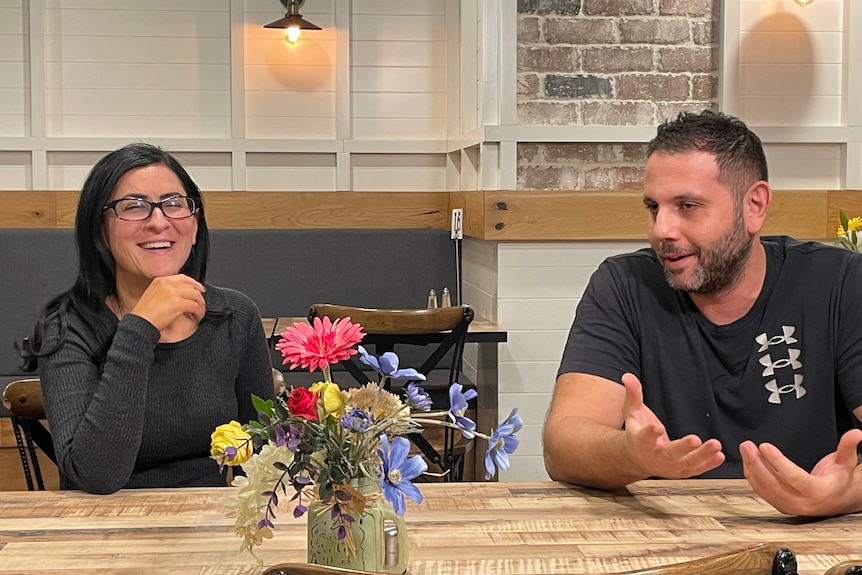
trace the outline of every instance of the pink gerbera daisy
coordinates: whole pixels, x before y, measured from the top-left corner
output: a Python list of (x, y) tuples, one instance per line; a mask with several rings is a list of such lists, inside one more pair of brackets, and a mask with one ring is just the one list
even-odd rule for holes
[(324, 371), (330, 365), (347, 359), (358, 352), (353, 348), (364, 336), (361, 325), (352, 323), (349, 317), (341, 318), (332, 321), (327, 317), (313, 319), (313, 327), (305, 323), (296, 323), (281, 333), (281, 339), (276, 345), (276, 350), (280, 351), (284, 359), (283, 364), (290, 362), (290, 368), (302, 367), (313, 371), (319, 368)]

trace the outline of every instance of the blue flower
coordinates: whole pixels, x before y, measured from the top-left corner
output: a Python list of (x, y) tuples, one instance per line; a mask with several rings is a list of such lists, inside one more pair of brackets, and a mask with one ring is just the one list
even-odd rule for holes
[(398, 515), (403, 515), (405, 511), (404, 495), (419, 504), (424, 500), (421, 491), (410, 481), (427, 470), (427, 464), (418, 454), (406, 459), (410, 448), (409, 441), (404, 437), (396, 437), (392, 440), (391, 451), (387, 435), (380, 435), (381, 448), (377, 450), (382, 462), (382, 472), (380, 483), (385, 499), (389, 501)]
[(410, 381), (406, 390), (408, 402), (410, 404), (419, 410), (425, 412), (429, 412), (432, 405), (432, 401), (429, 394), (420, 386)]
[(461, 430), (463, 437), (470, 439), (474, 437), (473, 430), (476, 430), (476, 423), (464, 416), (468, 406), (468, 401), (478, 396), (477, 392), (472, 389), (462, 392), (463, 386), (459, 383), (453, 383), (449, 391), (450, 408), (448, 413), (449, 417)]
[(517, 414), (517, 407), (510, 414), (508, 418), (493, 431), (489, 440), (484, 462), (486, 470), (485, 479), (491, 479), (495, 472), (495, 468), (506, 471), (510, 466), (508, 455), (516, 450), (519, 444), (519, 439), (514, 435), (523, 427), (523, 421)]
[(399, 357), (393, 352), (387, 352), (379, 357), (369, 354), (363, 346), (358, 346), (359, 358), (361, 362), (371, 367), (377, 372), (394, 380), (426, 380), (425, 376), (412, 368), (398, 369), (399, 363)]
[(349, 431), (358, 432), (365, 432), (367, 429), (371, 418), (369, 414), (355, 405), (351, 410), (344, 415), (340, 420), (341, 426)]

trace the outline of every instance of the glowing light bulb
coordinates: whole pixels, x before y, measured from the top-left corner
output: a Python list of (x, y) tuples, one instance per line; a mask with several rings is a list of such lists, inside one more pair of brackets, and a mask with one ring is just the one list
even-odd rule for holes
[(801, 5), (799, 6), (805, 7), (811, 4), (814, 0), (795, 0), (797, 4)]
[(296, 43), (299, 40), (301, 32), (300, 28), (297, 26), (291, 26), (285, 29), (285, 37), (288, 42), (292, 44)]

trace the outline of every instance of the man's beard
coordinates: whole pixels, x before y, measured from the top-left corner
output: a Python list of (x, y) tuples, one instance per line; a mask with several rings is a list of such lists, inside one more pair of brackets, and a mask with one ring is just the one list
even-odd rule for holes
[[(750, 256), (754, 236), (746, 231), (743, 217), (739, 210), (729, 231), (722, 237), (704, 247), (693, 246), (695, 250), (694, 254), (697, 259), (696, 267), (688, 280), (675, 277), (664, 268), (666, 280), (673, 289), (690, 293), (713, 295), (729, 290), (741, 280), (743, 270)], [(659, 246), (660, 255), (672, 255), (679, 251), (673, 243), (661, 242)]]

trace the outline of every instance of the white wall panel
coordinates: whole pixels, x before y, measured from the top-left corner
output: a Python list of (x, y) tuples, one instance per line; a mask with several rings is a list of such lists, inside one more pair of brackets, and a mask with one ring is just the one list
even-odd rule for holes
[[(575, 298), (546, 299), (533, 297), (529, 298), (517, 299), (506, 298), (500, 300), (498, 308), (498, 322), (506, 325), (508, 329), (535, 329), (537, 325), (545, 329), (569, 329), (573, 321), (576, 302)], [(589, 268), (591, 273), (596, 268)]]
[[(498, 395), (498, 404), (501, 420), (509, 415), (514, 408), (518, 408), (518, 413), (525, 425), (536, 425), (541, 426), (545, 419), (550, 402), (548, 395), (543, 393), (525, 393), (513, 394), (500, 392)], [(528, 449), (521, 455), (532, 455), (541, 454), (541, 451), (536, 451)]]
[[(553, 360), (532, 362), (522, 361), (500, 361), (498, 367), (498, 389), (500, 393), (516, 394), (521, 393), (542, 393), (549, 394), (553, 392), (556, 376), (560, 363), (560, 358)], [(546, 400), (550, 401), (550, 394)]]
[(373, 15), (379, 14), (400, 15), (438, 15), (442, 16), (444, 13), (444, 4), (439, 0), (352, 0), (352, 10), (354, 14)]
[(819, 0), (803, 9), (790, 0), (771, 2), (744, 0), (740, 3), (739, 66), (739, 113), (748, 123), (782, 126), (836, 126), (841, 124), (843, 83), (842, 68), (844, 35), (843, 4), (841, 0)]
[(444, 29), (444, 19), (442, 14), (436, 15), (391, 15), (379, 13), (371, 15), (359, 14), (354, 13), (351, 28), (352, 36), (355, 41), (382, 41), (439, 42), (445, 38)]
[(247, 93), (251, 94), (257, 91), (290, 91), (335, 92), (335, 80), (332, 66), (301, 66), (277, 65), (275, 66), (246, 66), (246, 87)]
[(415, 66), (421, 62), (424, 66), (439, 67), (444, 67), (446, 62), (446, 46), (444, 41), (434, 42), (353, 41), (351, 47), (354, 66), (401, 66), (406, 67)]
[(24, 34), (23, 19), (23, 5), (20, 0), (17, 2), (7, 2), (0, 5), (0, 35), (22, 36)]
[(395, 93), (378, 92), (374, 93), (353, 93), (353, 118), (375, 118), (379, 117), (398, 118), (422, 118), (445, 119), (445, 94), (439, 93)]
[(794, 95), (786, 94), (779, 98), (772, 96), (744, 96), (743, 101), (745, 120), (750, 123), (779, 126), (837, 126), (841, 124), (841, 111), (842, 101), (840, 96)]
[[(0, 4), (0, 136), (27, 136), (29, 88), (27, 80), (27, 66), (25, 46), (27, 39), (24, 33), (24, 9), (23, 0), (2, 0)], [(30, 174), (21, 167), (10, 167), (0, 164), (5, 181), (1, 185), (6, 189), (15, 189), (7, 187), (13, 183), (28, 182)]]
[(499, 353), (499, 361), (551, 362), (560, 360), (568, 332), (568, 330), (544, 330), (540, 329), (524, 330), (510, 330), (506, 328), (508, 341), (500, 346)]
[(149, 116), (65, 116), (47, 116), (46, 129), (49, 134), (70, 137), (116, 137), (134, 139), (163, 137), (170, 138), (185, 138), (189, 137), (208, 138), (230, 138), (230, 118), (222, 117), (209, 117), (161, 116), (156, 124), (154, 118)]
[(526, 456), (516, 454), (510, 456), (510, 470), (499, 473), (499, 481), (506, 482), (541, 481), (548, 481), (549, 477), (545, 470), (543, 457), (539, 455), (533, 456)]
[(317, 139), (330, 139), (335, 137), (336, 127), (336, 120), (332, 118), (280, 118), (279, 117), (248, 117), (246, 123), (246, 130), (248, 138), (275, 139), (282, 139), (301, 138), (306, 140)]
[(291, 154), (256, 153), (248, 155), (247, 176), (247, 189), (258, 191), (324, 191), (333, 189), (335, 183), (336, 159), (334, 154), (323, 154), (301, 153)]
[(11, 151), (0, 151), (0, 190), (21, 190), (30, 188), (30, 172), (31, 154), (27, 152)]
[(798, 144), (792, 145), (768, 144), (764, 148), (769, 168), (770, 182), (773, 189), (808, 190), (841, 189), (841, 178), (842, 146), (837, 144), (807, 145)]
[(354, 131), (353, 135), (354, 139), (386, 139), (393, 140), (406, 139), (445, 139), (445, 119), (366, 118), (356, 118), (353, 123)]
[(100, 116), (160, 116), (165, 118), (173, 116), (186, 116), (191, 118), (205, 116), (230, 116), (230, 94), (225, 91), (147, 90), (110, 90), (48, 89), (46, 93), (47, 113), (54, 116), (83, 116), (87, 115)]
[(354, 168), (352, 172), (353, 189), (359, 191), (445, 191), (445, 168)]
[[(78, 2), (76, 8), (50, 1), (45, 12), (46, 46), (45, 93), (46, 131), (48, 136), (188, 137), (230, 137), (230, 29), (229, 0), (200, 0), (160, 6), (120, 3), (92, 2)], [(189, 11), (181, 9), (182, 5), (193, 6)]]
[(336, 55), (336, 42), (334, 38), (329, 39), (302, 37), (296, 44), (292, 45), (285, 41), (281, 32), (260, 28), (269, 34), (265, 37), (247, 37), (244, 44), (246, 55), (246, 65), (284, 65), (307, 66), (334, 66)]
[(383, 68), (363, 66), (353, 67), (352, 78), (353, 92), (412, 92), (445, 93), (445, 69), (441, 67), (429, 67), (411, 68), (399, 67)]
[(317, 118), (335, 118), (335, 92), (320, 92), (258, 91), (249, 93), (246, 98), (247, 117), (271, 117), (290, 118), (294, 117)]
[(86, 9), (103, 10), (154, 11), (193, 11), (210, 12), (215, 10), (220, 11), (226, 11), (227, 0), (147, 0), (143, 2), (138, 0), (45, 0), (46, 7), (54, 9), (60, 8), (74, 10)]
[(316, 168), (247, 168), (247, 189), (257, 191), (329, 191), (335, 188), (336, 168)]
[(150, 90), (154, 89), (171, 90), (180, 90), (223, 91), (230, 83), (230, 68), (228, 64), (149, 63), (59, 62), (51, 62), (46, 65), (46, 80), (48, 84), (59, 89)]
[[(24, 36), (20, 34), (0, 34), (0, 61), (13, 62), (24, 62)], [(11, 12), (8, 10), (0, 11), (0, 17), (3, 16), (2, 12)]]
[(228, 38), (132, 38), (102, 37), (45, 36), (46, 62), (74, 62), (163, 63), (224, 64), (228, 62), (230, 46)]

